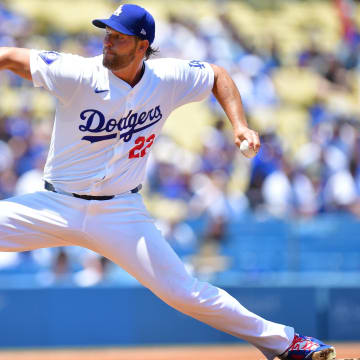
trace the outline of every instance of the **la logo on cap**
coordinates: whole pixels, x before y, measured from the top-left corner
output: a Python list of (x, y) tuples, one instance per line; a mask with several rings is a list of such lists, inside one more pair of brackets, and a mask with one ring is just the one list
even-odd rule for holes
[(118, 16), (122, 13), (122, 9), (123, 5), (120, 5), (118, 9), (113, 13), (114, 15)]

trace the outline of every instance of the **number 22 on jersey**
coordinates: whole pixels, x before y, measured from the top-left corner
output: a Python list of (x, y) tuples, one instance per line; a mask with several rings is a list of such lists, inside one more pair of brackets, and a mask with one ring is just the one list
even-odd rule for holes
[(155, 138), (155, 134), (153, 134), (146, 138), (143, 136), (138, 137), (135, 141), (135, 145), (129, 152), (129, 159), (134, 158), (138, 158), (143, 157), (146, 155), (147, 149), (149, 149), (153, 144)]

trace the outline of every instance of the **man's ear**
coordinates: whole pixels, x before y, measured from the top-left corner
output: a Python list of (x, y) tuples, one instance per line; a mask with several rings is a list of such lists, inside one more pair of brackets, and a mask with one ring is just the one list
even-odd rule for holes
[(149, 46), (149, 41), (147, 40), (141, 40), (139, 45), (138, 49), (144, 51), (144, 53), (145, 53)]

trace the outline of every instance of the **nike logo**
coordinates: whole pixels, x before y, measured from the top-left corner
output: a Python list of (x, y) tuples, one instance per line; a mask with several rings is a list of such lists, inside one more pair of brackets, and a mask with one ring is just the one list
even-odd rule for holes
[(95, 91), (95, 93), (100, 93), (107, 92), (110, 90), (107, 89), (103, 90), (96, 88)]

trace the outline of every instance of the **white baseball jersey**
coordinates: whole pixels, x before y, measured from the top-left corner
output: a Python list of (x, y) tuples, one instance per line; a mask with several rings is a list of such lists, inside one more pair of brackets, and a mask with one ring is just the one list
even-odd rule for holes
[(30, 63), (33, 82), (36, 87), (43, 87), (57, 97), (55, 120), (50, 148), (44, 172), (44, 179), (52, 183), (59, 190), (73, 193), (93, 195), (116, 195), (134, 188), (144, 181), (147, 158), (153, 144), (159, 134), (166, 119), (175, 108), (190, 102), (203, 100), (211, 93), (215, 76), (210, 65), (204, 62), (167, 59), (146, 60), (144, 73), (139, 83), (132, 87), (102, 65), (102, 56), (88, 58), (55, 52), (31, 50)]

